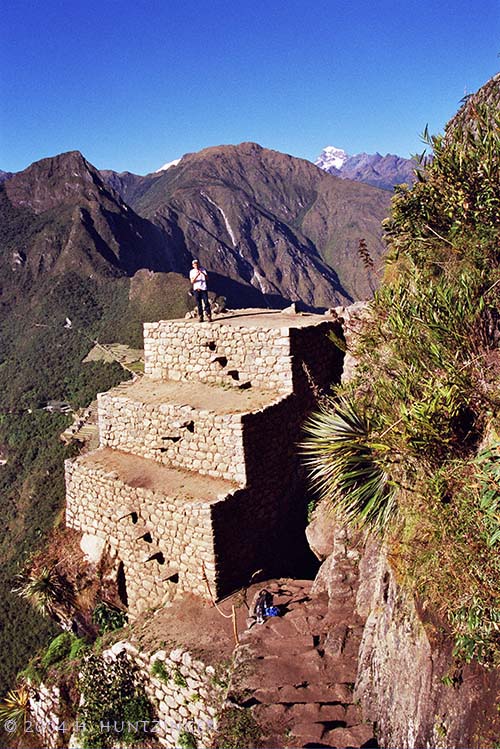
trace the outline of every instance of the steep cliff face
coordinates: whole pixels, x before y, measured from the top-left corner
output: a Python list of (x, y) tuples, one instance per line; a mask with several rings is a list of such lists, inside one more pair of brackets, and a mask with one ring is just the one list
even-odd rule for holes
[[(486, 749), (495, 745), (500, 727), (497, 703), (500, 692), (500, 674), (498, 670), (488, 670), (476, 664), (459, 663), (452, 655), (452, 647), (441, 622), (431, 620), (429, 612), (422, 611), (411, 596), (398, 584), (388, 561), (386, 551), (377, 540), (368, 539), (361, 551), (359, 535), (354, 535), (340, 525), (335, 526), (325, 507), (320, 506), (307, 532), (309, 544), (319, 558), (324, 560), (313, 586), (314, 593), (328, 593), (330, 611), (335, 612), (345, 604), (351, 590), (356, 594), (356, 620), (365, 622), (358, 654), (358, 667), (354, 695), (355, 702), (361, 706), (364, 720), (377, 725), (377, 738), (380, 746), (393, 749), (477, 747)], [(331, 631), (325, 642), (335, 641), (336, 632)], [(350, 563), (350, 571), (346, 575), (345, 563)]]
[(357, 600), (358, 614), (367, 619), (360, 649), (355, 695), (360, 702), (367, 717), (378, 723), (381, 746), (406, 748), (419, 747), (492, 747), (500, 727), (496, 705), (499, 694), (500, 676), (498, 670), (487, 670), (477, 665), (460, 664), (453, 658), (451, 646), (439, 624), (430, 622), (428, 613), (419, 611), (414, 600), (398, 585), (387, 559), (385, 550), (376, 541), (370, 540), (360, 561), (360, 579)]

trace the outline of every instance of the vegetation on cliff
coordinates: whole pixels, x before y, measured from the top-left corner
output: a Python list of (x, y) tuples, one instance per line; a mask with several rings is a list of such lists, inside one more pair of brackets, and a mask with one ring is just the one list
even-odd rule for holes
[(499, 341), (500, 297), (500, 117), (498, 110), (500, 83), (498, 77), (488, 84), (488, 96), (475, 95), (465, 105), (467, 110), (450, 123), (444, 136), (424, 136), (433, 153), (433, 159), (421, 158), (416, 185), (397, 189), (385, 228), (389, 249), (384, 283), (372, 303), (370, 315), (354, 351), (359, 363), (353, 380), (340, 387), (309, 422), (306, 449), (316, 485), (346, 520), (374, 528), (385, 535), (392, 561), (400, 576), (423, 600), (445, 615), (456, 644), (455, 655), (485, 663), (500, 663), (500, 554), (500, 441), (498, 435), (500, 411)]
[[(64, 459), (75, 455), (76, 447), (62, 444), (60, 435), (72, 420), (69, 415), (43, 410), (50, 400), (66, 401), (75, 410), (93, 401), (97, 392), (106, 390), (130, 376), (116, 363), (82, 362), (97, 338), (103, 343), (118, 341), (137, 347), (142, 347), (142, 321), (182, 315), (186, 309), (186, 293), (189, 282), (174, 274), (154, 274), (143, 270), (131, 279), (106, 279), (83, 277), (75, 272), (64, 273), (39, 285), (29, 285), (19, 290), (19, 301), (4, 304), (0, 311), (0, 450), (8, 462), (0, 467), (0, 508), (3, 520), (0, 536), (0, 649), (4, 656), (0, 665), (0, 695), (11, 685), (15, 674), (56, 630), (50, 621), (41, 617), (29, 604), (11, 591), (19, 586), (17, 576), (34, 552), (41, 547), (60, 515), (64, 500)], [(7, 240), (0, 234), (0, 256)], [(67, 327), (66, 318), (71, 319), (71, 327)]]

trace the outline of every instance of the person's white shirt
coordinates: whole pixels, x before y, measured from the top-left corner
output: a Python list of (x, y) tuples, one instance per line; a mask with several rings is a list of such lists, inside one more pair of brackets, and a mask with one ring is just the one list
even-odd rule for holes
[(195, 291), (207, 290), (207, 271), (203, 267), (199, 266), (198, 268), (194, 268), (191, 270), (189, 275), (192, 286)]

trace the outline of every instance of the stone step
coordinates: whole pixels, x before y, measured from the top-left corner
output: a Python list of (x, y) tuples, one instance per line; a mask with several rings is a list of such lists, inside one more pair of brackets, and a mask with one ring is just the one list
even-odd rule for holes
[(215, 553), (213, 537), (213, 513), (212, 506), (232, 496), (237, 487), (234, 483), (189, 472), (165, 467), (143, 458), (107, 448), (103, 448), (66, 462), (67, 507), (66, 516), (67, 525), (84, 533), (107, 538), (112, 550), (123, 564), (130, 604), (134, 605), (144, 591), (151, 591), (146, 601), (162, 600), (167, 591), (166, 585), (177, 575), (180, 590), (189, 590), (207, 598), (206, 579), (210, 583), (213, 594), (218, 595), (218, 559)]
[[(177, 508), (187, 502), (193, 505), (213, 502), (234, 492), (236, 488), (235, 483), (216, 478), (201, 476), (196, 472), (167, 467), (136, 455), (104, 447), (79, 457), (72, 464), (72, 473), (78, 472), (78, 469), (84, 469), (87, 475), (125, 486), (129, 491), (127, 507), (133, 505), (133, 494), (149, 492), (174, 502)], [(119, 496), (127, 496), (127, 492), (121, 491)]]
[(180, 468), (236, 482), (241, 486), (245, 485), (247, 478), (245, 455), (245, 444), (256, 411), (258, 420), (262, 410), (282, 400), (284, 396), (269, 391), (228, 389), (204, 383), (182, 382), (158, 382), (146, 377), (127, 383), (98, 396), (100, 445), (141, 456), (167, 466)]
[[(232, 685), (234, 699), (240, 694), (246, 696), (242, 706), (252, 708), (264, 735), (264, 746), (306, 747), (315, 745), (329, 747), (377, 747), (373, 725), (364, 723), (361, 708), (353, 702), (353, 689), (357, 674), (357, 652), (361, 627), (360, 619), (355, 613), (354, 595), (344, 603), (336, 618), (329, 606), (328, 596), (324, 593), (312, 594), (310, 581), (283, 581), (276, 580), (263, 585), (273, 596), (273, 603), (281, 608), (282, 616), (269, 618), (261, 625), (254, 624), (240, 636), (241, 643), (236, 652), (234, 662), (236, 670)], [(355, 564), (350, 565), (355, 578)]]

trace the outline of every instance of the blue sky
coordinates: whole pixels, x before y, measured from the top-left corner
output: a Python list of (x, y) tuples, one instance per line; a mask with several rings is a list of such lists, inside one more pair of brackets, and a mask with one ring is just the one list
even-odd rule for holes
[(431, 132), (439, 132), (458, 107), (464, 93), (475, 91), (500, 68), (500, 0), (419, 0), (251, 0), (43, 0), (3, 0), (0, 24), (0, 169), (16, 171), (41, 158), (77, 148), (97, 167), (146, 173), (187, 152), (213, 145), (248, 141), (313, 160), (326, 144), (341, 147), (350, 153), (366, 151), (406, 155), (421, 150), (419, 135), (428, 122)]

